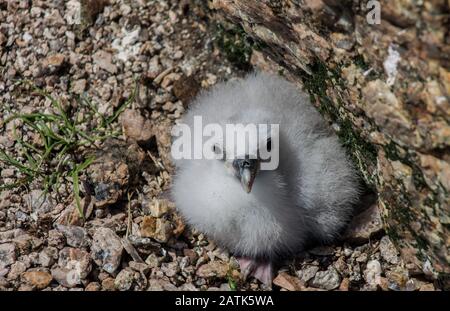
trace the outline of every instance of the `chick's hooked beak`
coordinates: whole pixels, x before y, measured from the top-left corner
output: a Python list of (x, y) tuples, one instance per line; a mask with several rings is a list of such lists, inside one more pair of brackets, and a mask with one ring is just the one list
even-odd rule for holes
[(259, 163), (257, 159), (236, 159), (233, 161), (233, 165), (236, 171), (236, 174), (239, 179), (244, 190), (248, 193), (250, 193), (257, 173)]

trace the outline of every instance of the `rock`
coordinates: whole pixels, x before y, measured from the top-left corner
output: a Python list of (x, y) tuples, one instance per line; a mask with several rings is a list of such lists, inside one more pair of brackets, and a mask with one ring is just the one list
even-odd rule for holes
[(395, 290), (402, 290), (406, 288), (406, 285), (409, 279), (409, 275), (407, 270), (404, 268), (400, 266), (396, 266), (390, 270), (385, 272), (387, 278), (389, 282), (389, 288)]
[(85, 286), (85, 291), (100, 291), (101, 289), (101, 285), (97, 282), (92, 282)]
[[(181, 291), (198, 291), (200, 290), (196, 288), (194, 284), (190, 283), (185, 283), (183, 284), (179, 287), (180, 292)], [(225, 287), (224, 289), (220, 289), (222, 290), (226, 290)], [(226, 285), (228, 285), (227, 283)]]
[(175, 207), (174, 204), (165, 199), (161, 199), (159, 200), (157, 199), (152, 201), (149, 205), (149, 209), (152, 217), (160, 218), (166, 214), (170, 211), (174, 210)]
[(74, 248), (67, 247), (60, 251), (59, 256), (58, 265), (59, 267), (71, 270), (76, 270), (76, 272), (79, 276), (80, 280), (86, 278), (89, 274), (91, 270), (90, 256), (89, 253), (83, 250)]
[(115, 203), (122, 198), (130, 185), (136, 184), (143, 172), (150, 174), (155, 174), (158, 170), (155, 164), (151, 161), (146, 153), (135, 142), (129, 141), (125, 142), (114, 138), (109, 138), (103, 145), (102, 149), (97, 150), (94, 161), (86, 170), (94, 186), (95, 200), (95, 207), (102, 208)]
[(115, 285), (115, 279), (108, 277), (102, 281), (102, 289), (105, 291), (112, 291), (116, 290)]
[(172, 67), (168, 67), (168, 68), (161, 72), (153, 81), (155, 84), (159, 85), (168, 74), (174, 70), (174, 68)]
[(48, 233), (48, 237), (47, 242), (49, 246), (53, 246), (59, 249), (61, 249), (64, 247), (65, 243), (65, 239), (64, 235), (60, 232), (56, 230), (50, 230)]
[(123, 26), (122, 31), (123, 36), (121, 39), (117, 39), (112, 42), (112, 48), (116, 50), (115, 58), (122, 61), (122, 62), (126, 62), (134, 57), (137, 57), (139, 53), (139, 48), (141, 43), (137, 42), (141, 40), (146, 40), (147, 28), (143, 32), (139, 25), (135, 25), (131, 31), (129, 31)]
[(317, 272), (314, 278), (311, 283), (311, 286), (328, 290), (332, 290), (338, 288), (341, 282), (341, 278), (339, 274), (336, 270), (335, 268), (330, 266), (327, 271), (321, 271)]
[(159, 242), (164, 243), (168, 241), (171, 236), (173, 232), (170, 223), (163, 219), (150, 216), (144, 216), (143, 220), (141, 223), (140, 232), (143, 237), (149, 237), (154, 239)]
[(128, 267), (120, 271), (115, 280), (114, 281), (114, 287), (118, 290), (122, 291), (133, 290), (144, 290), (147, 286), (147, 279), (143, 274), (139, 273)]
[(126, 109), (122, 114), (120, 118), (124, 134), (129, 138), (136, 140), (137, 142), (146, 143), (152, 138), (154, 137), (153, 127), (150, 121), (142, 116), (138, 111), (130, 109)]
[(343, 251), (345, 257), (348, 257), (352, 255), (353, 251), (352, 249), (345, 247)]
[(165, 90), (166, 89), (171, 85), (177, 80), (180, 78), (180, 75), (176, 73), (168, 73), (163, 79), (161, 83), (161, 88), (162, 86)]
[(367, 263), (366, 268), (364, 271), (364, 277), (366, 281), (371, 288), (375, 290), (379, 284), (380, 286), (381, 284), (381, 276), (382, 270), (380, 262), (377, 260), (372, 260)]
[(95, 233), (93, 239), (91, 250), (91, 256), (95, 263), (107, 272), (111, 274), (115, 272), (120, 265), (123, 249), (121, 240), (111, 229), (107, 228), (98, 228)]
[(177, 80), (173, 83), (173, 92), (176, 97), (183, 102), (185, 107), (196, 97), (200, 89), (200, 84), (195, 77), (188, 77), (184, 75)]
[(75, 81), (74, 81), (71, 86), (71, 90), (76, 94), (81, 95), (85, 91), (87, 83), (86, 79), (80, 79)]
[(123, 4), (120, 6), (120, 10), (122, 14), (123, 15), (125, 16), (130, 14), (131, 12), (131, 7), (129, 5)]
[(115, 279), (114, 284), (115, 288), (121, 291), (125, 291), (130, 290), (131, 287), (134, 281), (134, 278), (135, 272), (130, 269), (125, 269), (120, 271)]
[(124, 190), (128, 184), (129, 176), (129, 169), (127, 164), (123, 162), (117, 162), (113, 160), (105, 160), (105, 162), (96, 161), (89, 169), (95, 181), (95, 200), (96, 198), (95, 206), (98, 208), (102, 208), (115, 203), (122, 197)]
[(128, 263), (130, 268), (143, 274), (146, 275), (148, 274), (151, 268), (148, 264), (132, 261), (131, 261)]
[(172, 221), (175, 228), (173, 229), (172, 234), (176, 237), (178, 238), (184, 231), (186, 227), (186, 225), (184, 222), (183, 218), (177, 213), (173, 213), (172, 216)]
[(150, 268), (154, 268), (159, 266), (160, 264), (160, 259), (153, 253), (149, 255), (145, 261), (145, 262)]
[(41, 190), (35, 190), (37, 189), (30, 191), (30, 193), (25, 196), (25, 198), (35, 214), (39, 215), (50, 212), (53, 208), (53, 204), (50, 201), (49, 197)]
[(406, 282), (404, 290), (407, 291), (415, 291), (420, 289), (420, 287), (425, 283), (417, 279), (411, 278)]
[(4, 244), (0, 244), (0, 269), (2, 269), (7, 267), (14, 263), (16, 259), (16, 248), (14, 244), (10, 243), (6, 243)]
[(356, 258), (356, 262), (360, 263), (364, 263), (367, 262), (368, 258), (368, 255), (366, 253), (362, 253), (361, 255)]
[(15, 173), (15, 170), (13, 169), (3, 169), (0, 174), (0, 177), (5, 178), (9, 178), (14, 177)]
[(54, 247), (51, 247), (51, 246), (44, 249), (39, 253), (38, 258), (38, 264), (44, 267), (49, 267), (53, 265), (58, 257), (58, 250)]
[(360, 244), (366, 243), (370, 239), (375, 237), (383, 232), (383, 225), (378, 206), (374, 204), (364, 211), (358, 215), (354, 217), (349, 225), (347, 230), (344, 235), (344, 239), (351, 243)]
[(204, 278), (222, 278), (226, 276), (229, 269), (229, 268), (228, 264), (220, 261), (212, 261), (208, 263), (203, 265), (202, 265), (197, 269), (196, 274), (198, 276)]
[(342, 291), (348, 291), (349, 289), (349, 284), (350, 282), (348, 278), (344, 278), (341, 283), (339, 287), (339, 290)]
[(198, 255), (194, 250), (188, 248), (184, 248), (183, 251), (184, 256), (188, 257), (190, 262), (193, 264), (196, 262), (199, 256)]
[(5, 289), (6, 291), (6, 288), (10, 287), (10, 283), (2, 276), (0, 276), (0, 290), (4, 291)]
[(149, 68), (146, 74), (146, 77), (151, 80), (153, 80), (162, 72), (162, 68), (159, 62), (159, 58), (158, 56), (154, 56), (149, 62)]
[(135, 262), (140, 263), (144, 263), (144, 262), (132, 244), (126, 238), (122, 238), (122, 244), (127, 253), (132, 257)]
[(27, 266), (24, 262), (18, 261), (16, 261), (11, 265), (7, 278), (10, 281), (18, 279), (21, 274), (26, 271), (27, 267)]
[(1, 46), (6, 42), (7, 42), (6, 36), (1, 32), (0, 33), (0, 46)]
[(77, 24), (81, 22), (81, 5), (80, 1), (76, 0), (68, 0), (66, 3), (64, 18), (66, 21), (68, 25), (72, 25)]
[(45, 271), (26, 271), (22, 276), (24, 280), (32, 286), (40, 290), (45, 288), (51, 283), (52, 279), (53, 279), (51, 274)]
[(0, 177), (7, 178), (9, 178), (14, 177), (15, 173), (15, 170), (13, 169), (3, 169), (0, 174)]
[(348, 266), (343, 256), (341, 257), (340, 257), (335, 261), (333, 265), (336, 269), (341, 275), (349, 273), (348, 272)]
[(17, 290), (17, 291), (21, 292), (20, 291), (30, 292), (34, 289), (33, 288), (31, 285), (24, 283), (26, 284), (21, 284)]
[(277, 277), (273, 280), (273, 284), (280, 287), (290, 291), (301, 291), (304, 287), (299, 279), (286, 273), (287, 272), (282, 272), (277, 275)]
[(162, 263), (161, 266), (161, 271), (168, 277), (173, 277), (178, 273), (181, 271), (177, 262), (171, 262), (169, 263)]
[(217, 83), (217, 76), (213, 74), (209, 73), (206, 74), (207, 79), (203, 81), (202, 80), (202, 84), (206, 87), (211, 86)]
[(33, 250), (38, 249), (43, 243), (44, 242), (40, 239), (28, 234), (23, 234), (14, 238), (13, 241), (20, 254), (26, 254)]
[(435, 291), (434, 285), (430, 283), (426, 284), (425, 284), (420, 287), (419, 291)]
[(380, 245), (379, 246), (381, 255), (385, 261), (386, 260), (389, 263), (394, 264), (398, 264), (399, 262), (398, 252), (394, 245), (391, 241), (388, 236), (384, 236), (380, 241)]
[[(420, 163), (423, 168), (425, 180), (430, 187), (435, 190), (439, 190), (440, 185), (446, 191), (450, 191), (450, 164), (446, 161), (444, 161), (430, 155), (419, 154)], [(450, 135), (450, 128), (449, 131), (449, 137)]]
[(82, 280), (86, 278), (89, 274), (92, 267), (90, 261), (90, 257), (89, 253), (80, 249), (67, 247), (60, 251), (59, 256), (58, 265), (53, 268), (51, 272), (53, 277), (57, 282), (63, 286), (71, 288), (77, 285), (81, 284)]
[[(74, 198), (73, 202), (68, 206), (67, 206), (57, 219), (57, 223), (61, 225), (72, 226), (83, 226), (86, 218), (87, 220), (92, 213), (94, 207), (94, 203), (90, 196), (88, 197), (81, 198), (80, 202), (80, 210), (75, 200)], [(83, 214), (79, 213), (81, 208)]]
[(149, 285), (148, 290), (151, 291), (176, 291), (178, 290), (176, 286), (171, 283), (170, 282), (170, 281), (163, 279), (150, 279), (149, 281)]
[(319, 270), (319, 266), (307, 265), (297, 272), (298, 277), (300, 278), (302, 282), (306, 284), (306, 283), (314, 277)]
[[(148, 291), (162, 291), (164, 290), (163, 286), (159, 283), (162, 283), (157, 279), (150, 279), (149, 282), (149, 286)], [(176, 290), (176, 288), (175, 286), (173, 290)], [(172, 283), (171, 285), (173, 286)]]
[(367, 84), (363, 89), (363, 93), (366, 111), (369, 117), (373, 119), (378, 126), (382, 127), (384, 132), (390, 135), (395, 135), (399, 141), (409, 141), (414, 144), (420, 144), (417, 138), (413, 137), (414, 132), (411, 129), (411, 120), (407, 112), (401, 108), (401, 101), (392, 93), (388, 84), (378, 79), (367, 83)]
[(112, 62), (112, 54), (102, 50), (96, 52), (92, 57), (95, 64), (97, 64), (100, 68), (105, 70), (112, 74), (116, 74), (117, 72), (117, 68)]
[(74, 226), (56, 225), (56, 229), (64, 234), (65, 237), (68, 245), (77, 248), (86, 247), (90, 245), (90, 239), (87, 232), (84, 228), (78, 226)]
[(54, 54), (49, 56), (42, 61), (41, 66), (42, 68), (38, 75), (41, 76), (46, 75), (50, 75), (59, 73), (64, 67), (67, 63), (66, 62), (67, 60), (65, 55), (58, 53), (59, 54)]
[(81, 13), (80, 11), (81, 19), (81, 24), (82, 30), (83, 30), (95, 22), (96, 16), (103, 11), (104, 7), (109, 4), (109, 0), (80, 0), (81, 6)]
[(2, 268), (4, 269), (0, 269), (0, 277), (4, 277), (9, 273), (10, 269), (8, 268)]
[[(386, 277), (382, 277), (381, 276), (380, 281), (379, 287), (384, 291), (388, 291), (389, 289), (389, 282)], [(370, 289), (374, 289), (373, 287)]]

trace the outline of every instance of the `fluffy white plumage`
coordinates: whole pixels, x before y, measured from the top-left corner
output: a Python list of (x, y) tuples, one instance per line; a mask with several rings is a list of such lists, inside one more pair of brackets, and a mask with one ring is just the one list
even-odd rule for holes
[[(203, 116), (203, 123), (280, 124), (280, 160), (278, 169), (271, 171), (258, 171), (250, 194), (243, 190), (238, 179), (229, 172), (221, 160), (175, 160), (177, 168), (172, 191), (176, 204), (188, 223), (206, 234), (238, 256), (271, 262), (289, 254), (299, 252), (312, 241), (328, 242), (334, 239), (344, 227), (352, 213), (352, 207), (359, 197), (357, 175), (338, 140), (309, 101), (309, 97), (290, 83), (278, 77), (256, 72), (243, 79), (220, 84), (197, 98), (185, 115), (183, 123), (193, 126), (193, 116)], [(230, 146), (221, 146), (226, 150)]]

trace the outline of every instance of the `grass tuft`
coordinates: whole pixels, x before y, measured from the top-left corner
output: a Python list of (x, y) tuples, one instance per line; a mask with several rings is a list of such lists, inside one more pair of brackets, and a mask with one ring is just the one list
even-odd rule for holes
[[(110, 137), (117, 137), (121, 133), (113, 129), (112, 124), (119, 116), (134, 100), (137, 88), (137, 84), (130, 98), (121, 105), (111, 116), (107, 117), (100, 114), (94, 105), (84, 96), (78, 98), (79, 108), (86, 108), (87, 112), (82, 120), (77, 120), (80, 112), (78, 109), (71, 117), (63, 108), (60, 102), (44, 90), (37, 87), (28, 81), (22, 81), (18, 83), (30, 86), (34, 94), (48, 99), (55, 111), (54, 113), (21, 113), (13, 114), (5, 120), (4, 125), (13, 122), (13, 138), (19, 149), (19, 154), (15, 157), (0, 147), (0, 161), (17, 170), (23, 175), (17, 182), (10, 184), (0, 184), (0, 190), (11, 189), (23, 186), (27, 186), (35, 180), (43, 180), (43, 195), (47, 195), (51, 189), (58, 193), (62, 180), (71, 179), (75, 201), (81, 216), (84, 217), (81, 205), (79, 177), (84, 170), (96, 159), (92, 156), (85, 159), (81, 152), (85, 148), (97, 148), (96, 144)], [(32, 143), (23, 138), (23, 132), (34, 133), (36, 138)], [(21, 130), (19, 133), (17, 123), (21, 123)]]

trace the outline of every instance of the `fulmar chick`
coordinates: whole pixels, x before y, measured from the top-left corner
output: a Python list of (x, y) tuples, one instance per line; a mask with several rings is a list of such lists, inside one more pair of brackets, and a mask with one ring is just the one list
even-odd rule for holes
[[(176, 205), (188, 223), (215, 240), (217, 244), (230, 250), (238, 259), (242, 271), (246, 277), (252, 275), (266, 284), (271, 284), (273, 273), (272, 265), (282, 259), (300, 252), (313, 243), (327, 243), (333, 241), (345, 226), (352, 214), (353, 207), (359, 197), (359, 181), (355, 170), (338, 140), (320, 115), (311, 104), (307, 95), (282, 78), (262, 73), (252, 73), (244, 79), (220, 84), (198, 97), (184, 116), (182, 123), (194, 131), (194, 124), (201, 115), (203, 125), (218, 124), (224, 128), (229, 124), (253, 125), (279, 125), (277, 131), (262, 130), (257, 126), (257, 135), (247, 133), (244, 138), (228, 139), (227, 135), (217, 135), (208, 140), (209, 146), (218, 157), (211, 159), (180, 159), (174, 161), (177, 167), (172, 190)], [(278, 149), (278, 166), (274, 169), (262, 169), (263, 164), (273, 159), (261, 157), (261, 148), (274, 157), (274, 148)], [(192, 132), (191, 142), (197, 134)], [(239, 154), (238, 150), (246, 150)]]

